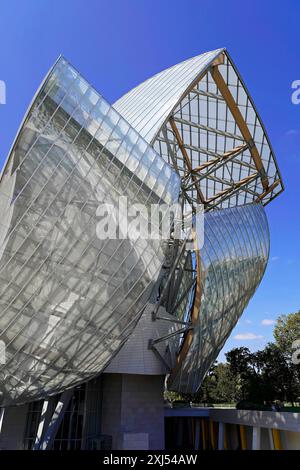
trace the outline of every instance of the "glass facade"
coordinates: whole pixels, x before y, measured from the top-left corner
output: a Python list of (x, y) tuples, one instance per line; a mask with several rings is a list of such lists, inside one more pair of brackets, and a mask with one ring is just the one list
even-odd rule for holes
[[(100, 450), (111, 449), (111, 436), (101, 435), (101, 420), (102, 390), (101, 377), (99, 377), (74, 388), (72, 396), (65, 411), (52, 444), (51, 445), (51, 450)], [(43, 400), (29, 403), (28, 408), (24, 437), (24, 450), (35, 450), (38, 444), (44, 437), (43, 432), (38, 430), (40, 421), (46, 417), (42, 415), (47, 413), (43, 409)], [(52, 413), (60, 399), (62, 395), (58, 394), (49, 398), (49, 403)], [(39, 433), (40, 437), (36, 438)]]
[[(113, 239), (100, 239), (97, 235), (97, 209), (103, 202), (117, 208), (120, 196), (127, 197), (129, 206), (137, 202), (147, 205), (177, 202), (181, 182), (174, 171), (137, 133), (64, 59), (60, 59), (50, 73), (37, 96), (25, 120), (3, 173), (0, 188), (1, 199), (0, 248), (0, 338), (6, 346), (6, 362), (0, 366), (1, 378), (0, 390), (3, 404), (24, 402), (56, 393), (82, 382), (100, 372), (129, 336), (140, 316), (158, 276), (164, 257), (164, 241), (129, 237)], [(118, 223), (117, 228), (121, 233), (123, 224)]]
[[(113, 105), (139, 132), (155, 149), (161, 156), (173, 166), (184, 180), (186, 191), (189, 197), (196, 200), (196, 191), (193, 178), (186, 178), (187, 165), (170, 122), (170, 116), (175, 123), (186, 155), (196, 171), (198, 185), (202, 193), (206, 210), (211, 210), (217, 207), (232, 207), (262, 200), (264, 206), (283, 190), (283, 184), (273, 150), (262, 122), (249, 93), (228, 52), (222, 48), (192, 58), (156, 74), (127, 93)], [(247, 138), (239, 121), (234, 114), (227, 95), (223, 96), (213, 76), (212, 70), (216, 64), (223, 80), (248, 129), (251, 138)], [(256, 148), (262, 163), (262, 169), (257, 170), (253, 157), (253, 144)], [(268, 181), (268, 191), (262, 184), (261, 179), (266, 173)]]
[(169, 384), (170, 389), (191, 393), (197, 392), (203, 378), (217, 356), (255, 291), (263, 276), (267, 264), (269, 253), (269, 233), (267, 220), (263, 206), (258, 203), (205, 213), (205, 240), (204, 245), (200, 252), (201, 256), (201, 302), (198, 320), (194, 325), (192, 342), (188, 352), (179, 369), (169, 377)]
[[(228, 53), (222, 48), (193, 58), (159, 73), (129, 92), (111, 107), (65, 59), (59, 59), (46, 77), (25, 118), (1, 176), (0, 185), (0, 342), (5, 346), (5, 361), (0, 366), (0, 405), (24, 403), (62, 393), (66, 388), (77, 387), (100, 374), (134, 331), (147, 304), (154, 303), (154, 308), (162, 306), (168, 316), (169, 331), (157, 321), (157, 338), (149, 338), (151, 344), (165, 335), (158, 352), (167, 351), (171, 371), (167, 382), (169, 389), (195, 393), (261, 280), (267, 263), (269, 251), (269, 232), (264, 206), (283, 190), (282, 180), (267, 134), (250, 96)], [(183, 213), (195, 214), (200, 202), (204, 208), (204, 245), (197, 251), (197, 240), (194, 234), (192, 247), (181, 250), (187, 240), (140, 238), (125, 230), (126, 207), (120, 206), (120, 197), (127, 197), (127, 205), (142, 204), (150, 211), (151, 205), (173, 204), (181, 200)], [(80, 391), (69, 411), (77, 416), (69, 420), (66, 429), (61, 428), (56, 447), (64, 449), (66, 433), (72, 433), (75, 449), (81, 445), (75, 429), (81, 418), (81, 396)], [(115, 237), (101, 238), (98, 231), (101, 217), (99, 211), (103, 204), (117, 210), (108, 214), (106, 225), (113, 221), (116, 228)], [(41, 411), (37, 404), (28, 431), (28, 447), (32, 447), (33, 431), (37, 425), (34, 416)], [(149, 227), (148, 221), (142, 219), (142, 225)]]
[[(181, 194), (185, 208), (197, 210), (199, 203), (203, 204), (205, 213), (204, 234), (204, 246), (200, 248), (200, 255), (194, 250), (186, 251), (176, 266), (176, 275), (169, 269), (170, 282), (167, 296), (160, 300), (166, 312), (185, 324), (186, 331), (182, 333), (182, 326), (175, 322), (170, 331), (174, 336), (164, 342), (169, 352), (163, 358), (168, 361), (171, 372), (168, 381), (168, 387), (176, 391), (193, 393), (197, 391), (206, 373), (218, 354), (261, 280), (267, 263), (269, 247), (269, 236), (267, 220), (263, 207), (283, 191), (283, 184), (276, 160), (266, 131), (249, 93), (230, 56), (225, 49), (219, 49), (192, 58), (159, 73), (137, 86), (118, 100), (114, 106), (174, 169), (182, 180)], [(173, 260), (177, 249), (173, 248)], [(167, 282), (164, 277), (162, 285)]]

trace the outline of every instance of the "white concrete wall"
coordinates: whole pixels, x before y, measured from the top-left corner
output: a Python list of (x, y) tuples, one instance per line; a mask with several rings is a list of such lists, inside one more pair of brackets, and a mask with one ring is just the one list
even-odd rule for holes
[[(152, 321), (152, 313), (154, 309), (154, 305), (148, 304), (133, 332), (120, 350), (112, 360), (104, 371), (104, 374), (109, 373), (152, 375), (166, 375), (167, 371), (163, 362), (149, 347), (149, 340), (158, 338), (170, 333), (173, 323), (167, 321), (161, 320)], [(157, 345), (157, 348), (164, 357), (165, 352), (165, 344), (162, 342)], [(159, 314), (164, 317), (173, 317), (160, 307)]]
[(272, 435), (272, 429), (279, 431), (281, 445), (284, 450), (293, 450), (300, 449), (300, 413), (279, 412), (247, 410), (223, 409), (214, 408), (209, 410), (209, 416), (213, 421), (225, 423), (229, 441), (235, 440), (235, 426), (243, 425), (245, 428), (248, 450), (253, 448), (253, 428), (257, 428), (260, 434), (259, 447), (262, 450), (270, 450), (274, 448), (274, 443)]

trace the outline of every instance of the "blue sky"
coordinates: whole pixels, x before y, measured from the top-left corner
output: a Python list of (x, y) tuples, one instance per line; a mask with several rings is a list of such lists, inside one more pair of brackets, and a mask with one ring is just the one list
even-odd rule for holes
[(59, 54), (63, 54), (103, 95), (108, 101), (113, 102), (126, 91), (160, 70), (205, 51), (225, 46), (229, 50), (251, 93), (267, 129), (277, 157), (286, 188), (285, 192), (267, 207), (271, 234), (271, 255), (266, 274), (259, 288), (226, 345), (224, 350), (243, 345), (256, 350), (272, 339), (272, 324), (262, 325), (263, 320), (274, 320), (279, 314), (297, 311), (300, 307), (299, 295), (300, 245), (299, 189), (300, 185), (300, 105), (293, 105), (291, 99), (292, 92), (291, 85), (294, 80), (300, 80), (299, 46), (300, 42), (300, 0), (252, 0), (246, 3), (235, 0), (172, 0), (23, 0), (0, 0), (0, 80), (5, 81), (7, 89), (7, 104), (0, 106), (0, 167), (5, 159), (23, 116), (40, 82)]

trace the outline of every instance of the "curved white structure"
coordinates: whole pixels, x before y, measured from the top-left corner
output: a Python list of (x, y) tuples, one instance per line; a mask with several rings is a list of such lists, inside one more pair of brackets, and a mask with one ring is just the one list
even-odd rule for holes
[[(186, 331), (175, 323), (170, 332), (179, 332), (165, 341), (158, 336), (154, 342), (154, 348), (161, 342), (169, 347), (163, 359), (169, 363), (170, 373), (167, 385), (174, 390), (192, 393), (197, 391), (205, 374), (216, 357), (261, 280), (267, 263), (269, 248), (269, 234), (266, 216), (262, 206), (267, 204), (283, 190), (283, 184), (269, 139), (249, 93), (226, 49), (218, 49), (195, 57), (162, 71), (131, 90), (117, 101), (114, 106), (173, 168), (181, 178), (181, 196), (185, 206), (195, 212), (199, 204), (203, 205), (205, 213), (204, 246), (197, 250), (198, 240), (194, 240), (196, 250), (187, 251), (178, 262), (178, 274), (170, 274), (170, 285), (166, 299), (160, 299), (160, 304), (172, 315), (185, 325)], [(173, 253), (174, 261), (179, 249), (174, 245)], [(173, 289), (179, 289), (178, 295)]]
[(267, 263), (269, 255), (269, 233), (267, 217), (261, 204), (249, 204), (248, 205), (208, 212), (205, 216), (205, 243), (200, 253), (201, 259), (201, 301), (197, 318), (193, 323), (193, 334), (190, 346), (183, 358), (180, 354), (182, 344), (178, 345), (179, 352), (168, 380), (169, 389), (190, 393), (196, 393), (206, 373), (216, 358), (262, 279)]
[[(44, 81), (25, 118), (1, 176), (0, 189), (0, 339), (6, 347), (6, 362), (0, 365), (0, 392), (3, 405), (16, 404), (47, 397), (84, 382), (102, 372), (133, 332), (138, 333), (142, 312), (152, 301), (154, 328), (143, 329), (157, 335), (147, 339), (169, 368), (168, 385), (170, 389), (195, 393), (263, 276), (269, 254), (269, 232), (264, 206), (284, 189), (268, 137), (250, 96), (228, 53), (222, 48), (183, 62), (156, 75), (129, 92), (111, 107), (64, 59), (59, 59)], [(129, 204), (160, 205), (181, 201), (184, 215), (190, 210), (194, 218), (200, 204), (205, 213), (204, 245), (199, 247), (195, 226), (189, 235), (193, 244), (183, 240), (141, 239), (125, 233), (122, 221), (126, 213), (110, 214), (117, 226), (116, 236), (105, 239), (99, 238), (99, 207), (106, 204), (119, 210), (120, 197), (126, 196)]]
[(100, 221), (98, 210), (103, 203), (117, 208), (120, 196), (127, 197), (128, 205), (142, 202), (146, 205), (177, 202), (180, 180), (173, 170), (129, 125), (64, 59), (60, 59), (51, 71), (28, 112), (3, 173), (0, 188), (1, 203), (0, 292), (1, 311), (0, 324), (0, 338), (6, 346), (6, 363), (0, 365), (1, 379), (0, 388), (3, 404), (24, 402), (57, 393), (86, 380), (102, 371), (111, 358), (129, 336), (140, 316), (156, 281), (164, 259), (164, 249), (162, 240), (136, 239), (129, 236), (122, 237), (122, 225), (116, 226), (120, 232), (116, 239), (100, 239), (97, 233), (97, 225)]

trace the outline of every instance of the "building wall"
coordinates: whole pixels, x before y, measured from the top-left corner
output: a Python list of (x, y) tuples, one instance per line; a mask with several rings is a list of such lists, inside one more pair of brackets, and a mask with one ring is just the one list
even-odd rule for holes
[(5, 408), (3, 417), (1, 430), (0, 437), (0, 450), (22, 450), (23, 446), (25, 430), (27, 419), (28, 405), (23, 405), (21, 406), (13, 407), (9, 407)]
[[(171, 332), (170, 328), (174, 325), (170, 322), (161, 320), (152, 321), (152, 315), (155, 305), (150, 303), (145, 309), (132, 334), (109, 364), (107, 368), (104, 370), (104, 374), (109, 373), (137, 374), (146, 375), (166, 375), (167, 372), (166, 367), (149, 346), (149, 340), (163, 336)], [(156, 348), (164, 358), (166, 347), (164, 343), (157, 343)], [(165, 309), (161, 307), (159, 310), (159, 315), (165, 318), (174, 318), (167, 313)]]
[(112, 435), (112, 446), (113, 450), (124, 449), (164, 449), (164, 409), (163, 392), (164, 376), (148, 376), (128, 374), (103, 374), (102, 430), (102, 434)]

